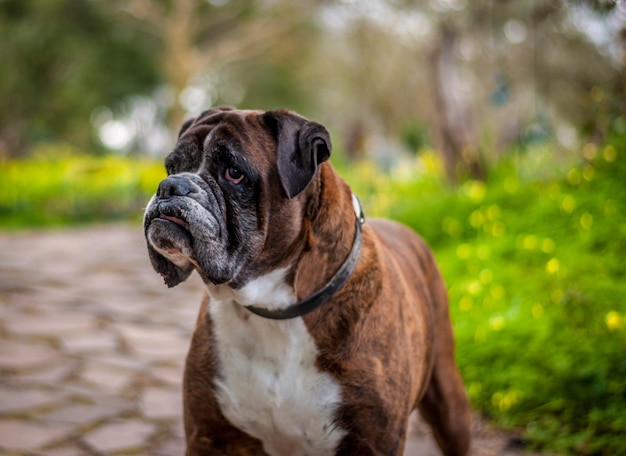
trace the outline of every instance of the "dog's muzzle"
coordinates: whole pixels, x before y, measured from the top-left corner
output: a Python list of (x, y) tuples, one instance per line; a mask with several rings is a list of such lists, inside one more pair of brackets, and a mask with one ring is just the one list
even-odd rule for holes
[(202, 273), (207, 273), (212, 282), (222, 280), (215, 270), (215, 264), (224, 259), (227, 242), (226, 228), (223, 221), (224, 205), (219, 192), (207, 181), (193, 173), (182, 173), (169, 176), (161, 182), (146, 211), (144, 219), (144, 228), (151, 260), (154, 267), (164, 278), (168, 286), (174, 286), (186, 278), (195, 266)]

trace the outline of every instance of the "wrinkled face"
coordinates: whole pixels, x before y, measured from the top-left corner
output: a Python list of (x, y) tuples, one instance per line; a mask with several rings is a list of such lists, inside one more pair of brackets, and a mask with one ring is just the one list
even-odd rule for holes
[(155, 270), (163, 276), (167, 285), (171, 287), (186, 279), (195, 268), (206, 282), (217, 284), (229, 283), (243, 274), (270, 248), (277, 250), (277, 242), (268, 243), (268, 230), (284, 228), (283, 241), (295, 239), (301, 223), (302, 211), (294, 198), (302, 193), (315, 174), (319, 165), (330, 155), (330, 143), (326, 130), (320, 125), (287, 112), (236, 111), (229, 108), (209, 110), (184, 125), (175, 149), (166, 159), (167, 178), (162, 181), (146, 209), (144, 227), (150, 257)]

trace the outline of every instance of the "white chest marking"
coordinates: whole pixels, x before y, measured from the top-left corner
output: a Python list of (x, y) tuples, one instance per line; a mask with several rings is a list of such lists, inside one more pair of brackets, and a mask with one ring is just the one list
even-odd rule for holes
[(209, 311), (212, 319), (220, 366), (220, 376), (215, 381), (218, 400), (223, 413), (234, 425), (262, 441), (266, 452), (273, 456), (318, 456), (334, 454), (346, 432), (338, 427), (333, 420), (341, 398), (340, 385), (328, 374), (316, 369), (317, 349), (301, 318), (278, 321), (269, 320), (250, 313), (240, 306), (251, 304), (272, 308), (283, 307), (296, 301), (293, 290), (284, 283), (285, 270), (278, 270), (251, 282), (238, 291), (222, 286), (208, 288), (212, 299)]

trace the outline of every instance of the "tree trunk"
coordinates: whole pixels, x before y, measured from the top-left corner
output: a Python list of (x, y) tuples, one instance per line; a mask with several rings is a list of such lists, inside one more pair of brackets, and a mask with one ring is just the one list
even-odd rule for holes
[(166, 80), (171, 86), (173, 98), (172, 106), (168, 112), (167, 122), (171, 131), (178, 131), (185, 118), (185, 111), (179, 99), (182, 92), (189, 84), (192, 77), (201, 68), (194, 40), (195, 29), (194, 24), (194, 16), (197, 5), (197, 0), (177, 0), (170, 5), (172, 9), (168, 16), (164, 18), (164, 40), (163, 67)]
[(477, 138), (477, 125), (473, 118), (472, 110), (466, 96), (463, 92), (462, 82), (457, 60), (454, 54), (457, 33), (447, 25), (443, 25), (441, 29), (441, 36), (439, 44), (432, 52), (430, 56), (430, 72), (432, 91), (434, 103), (434, 120), (446, 174), (450, 182), (455, 183), (460, 176), (466, 175), (478, 179), (484, 179), (485, 171), (480, 158), (480, 151)]

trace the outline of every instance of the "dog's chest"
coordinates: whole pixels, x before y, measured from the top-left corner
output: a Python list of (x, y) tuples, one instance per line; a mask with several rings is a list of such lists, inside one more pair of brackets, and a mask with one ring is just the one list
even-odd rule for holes
[(341, 400), (340, 385), (329, 374), (319, 371), (316, 366), (317, 349), (301, 318), (281, 321), (272, 321), (250, 314), (232, 301), (212, 302), (210, 310), (219, 360), (220, 371), (215, 381), (217, 396), (222, 412), (232, 424), (262, 441), (266, 452), (272, 455), (333, 455), (345, 432), (335, 425), (335, 413)]

